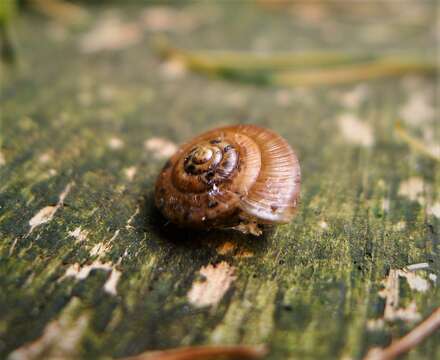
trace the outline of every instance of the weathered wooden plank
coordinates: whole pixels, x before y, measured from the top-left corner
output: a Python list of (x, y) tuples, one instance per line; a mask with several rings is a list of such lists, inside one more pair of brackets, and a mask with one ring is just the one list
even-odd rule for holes
[[(409, 132), (429, 146), (439, 146), (437, 77), (411, 77), (335, 87), (293, 88), (259, 87), (206, 78), (188, 71), (177, 63), (161, 63), (152, 48), (152, 37), (164, 30), (178, 46), (197, 49), (282, 50), (328, 49), (429, 54), (437, 46), (435, 2), (371, 2), (358, 6), (295, 3), (280, 12), (242, 2), (208, 3), (190, 2), (177, 8), (137, 3), (113, 9), (86, 7), (90, 16), (83, 25), (71, 26), (25, 11), (16, 22), (20, 68), (3, 67), (0, 169), (0, 355), (11, 359), (59, 357), (90, 358), (129, 356), (152, 350), (200, 344), (267, 344), (270, 359), (301, 358), (362, 358), (370, 347), (384, 346), (407, 332), (439, 306), (440, 164), (403, 143), (393, 128), (398, 117)], [(303, 175), (302, 202), (297, 216), (291, 224), (278, 227), (259, 238), (228, 232), (199, 233), (174, 229), (153, 210), (152, 195), (154, 180), (172, 148), (203, 130), (229, 123), (254, 123), (271, 128), (284, 136), (299, 154)], [(433, 359), (440, 356), (440, 338), (438, 332), (408, 355), (412, 359)], [(423, 263), (415, 269), (406, 269), (409, 265)]]

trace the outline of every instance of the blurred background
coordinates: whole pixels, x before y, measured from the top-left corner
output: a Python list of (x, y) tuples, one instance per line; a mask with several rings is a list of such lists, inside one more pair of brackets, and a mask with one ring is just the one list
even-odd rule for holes
[[(385, 347), (408, 332), (439, 305), (440, 157), (438, 86), (439, 3), (435, 0), (361, 1), (228, 0), (222, 1), (130, 1), (0, 0), (1, 73), (0, 172), (0, 357), (15, 359), (58, 358), (119, 358), (153, 350), (195, 345), (265, 344), (270, 359), (322, 358), (361, 359), (373, 348)], [(300, 211), (294, 221), (258, 240), (235, 234), (164, 233), (152, 203), (152, 190), (160, 169), (179, 144), (210, 128), (236, 123), (252, 123), (272, 129), (287, 139), (299, 156), (303, 177)], [(433, 359), (440, 355), (438, 334), (409, 354), (409, 359)], [(205, 281), (209, 294), (201, 303), (189, 294)], [(401, 274), (411, 265), (420, 288)]]

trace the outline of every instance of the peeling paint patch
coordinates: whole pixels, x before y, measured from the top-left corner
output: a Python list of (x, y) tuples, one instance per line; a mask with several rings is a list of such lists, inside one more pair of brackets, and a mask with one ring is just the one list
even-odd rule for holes
[(433, 273), (430, 273), (428, 276), (431, 281), (435, 284), (437, 280), (437, 275)]
[(28, 360), (45, 358), (48, 359), (72, 359), (78, 357), (78, 345), (86, 329), (89, 322), (89, 315), (86, 313), (76, 317), (81, 301), (77, 298), (73, 298), (68, 304), (57, 319), (50, 322), (45, 327), (41, 336), (34, 341), (26, 344), (15, 350), (8, 356), (7, 360)]
[(428, 206), (427, 211), (427, 213), (436, 217), (440, 219), (440, 202), (437, 202), (432, 205)]
[(57, 211), (64, 203), (65, 198), (67, 197), (73, 185), (73, 182), (70, 182), (65, 188), (59, 196), (59, 200), (56, 206), (47, 206), (41, 209), (30, 219), (29, 223), (30, 229), (27, 235), (29, 235), (33, 232), (35, 228), (41, 225), (51, 221), (53, 217)]
[(68, 234), (73, 237), (75, 238), (75, 243), (79, 243), (84, 241), (86, 240), (89, 233), (87, 230), (82, 230), (81, 227), (78, 227), (73, 230), (74, 231), (69, 231)]
[(369, 331), (377, 331), (383, 329), (385, 324), (384, 320), (381, 318), (377, 319), (371, 319), (367, 320), (366, 326)]
[(370, 125), (361, 121), (359, 118), (351, 114), (343, 114), (339, 117), (338, 122), (339, 128), (342, 134), (347, 141), (353, 144), (369, 147), (374, 144), (374, 138), (372, 129)]
[(424, 187), (424, 182), (422, 178), (418, 177), (411, 177), (405, 181), (401, 182), (400, 187), (399, 185), (398, 195), (405, 197), (412, 201), (417, 201), (421, 204), (424, 204), (424, 199), (423, 195)]
[(124, 147), (124, 143), (121, 139), (116, 137), (113, 137), (108, 140), (108, 145), (110, 149), (114, 150), (118, 150)]
[(134, 23), (123, 23), (117, 16), (110, 16), (112, 17), (107, 17), (99, 21), (95, 27), (81, 38), (79, 45), (81, 52), (86, 53), (92, 53), (111, 50), (120, 50), (131, 46), (139, 42), (143, 36), (140, 27)]
[(103, 287), (106, 292), (112, 295), (117, 295), (117, 285), (121, 275), (121, 272), (115, 269), (113, 269), (110, 275), (110, 276), (104, 285), (104, 287)]
[(132, 167), (128, 167), (123, 170), (124, 174), (127, 179), (127, 180), (132, 181), (134, 178), (137, 172), (137, 168), (134, 166), (130, 166)]
[(90, 256), (94, 256), (98, 255), (98, 259), (99, 258), (105, 255), (111, 247), (112, 242), (119, 236), (120, 230), (121, 229), (117, 229), (109, 240), (105, 242), (101, 242), (97, 244), (94, 245), (90, 251)]
[(144, 147), (147, 151), (151, 152), (156, 159), (161, 159), (168, 158), (174, 154), (177, 150), (177, 145), (172, 142), (166, 139), (158, 137), (152, 137), (154, 138), (147, 139), (144, 143)]
[(194, 281), (190, 290), (187, 295), (189, 302), (196, 307), (214, 306), (218, 304), (226, 292), (230, 287), (232, 283), (236, 278), (234, 274), (235, 268), (223, 261), (215, 265), (210, 264), (201, 268), (199, 272), (203, 279)]
[(413, 300), (406, 308), (399, 307), (399, 278), (401, 277), (405, 278), (408, 284), (411, 289), (420, 292), (426, 292), (430, 286), (428, 281), (415, 273), (415, 271), (426, 268), (426, 263), (420, 263), (411, 265), (404, 269), (391, 269), (387, 278), (383, 283), (385, 287), (382, 291), (379, 292), (379, 296), (383, 297), (386, 301), (385, 305), (384, 318), (387, 321), (394, 321), (399, 319), (404, 321), (413, 322), (420, 320), (421, 316), (417, 310), (416, 304)]
[(135, 228), (132, 225), (132, 224), (136, 216), (140, 213), (140, 209), (139, 206), (138, 206), (135, 211), (130, 217), (127, 221), (125, 227), (128, 230)]
[(81, 267), (79, 263), (75, 263), (69, 266), (66, 271), (64, 275), (60, 279), (60, 281), (68, 277), (73, 277), (77, 280), (82, 280), (88, 277), (91, 271), (97, 269), (108, 271), (112, 271), (112, 267), (111, 263), (103, 263), (96, 259), (92, 264), (86, 265)]

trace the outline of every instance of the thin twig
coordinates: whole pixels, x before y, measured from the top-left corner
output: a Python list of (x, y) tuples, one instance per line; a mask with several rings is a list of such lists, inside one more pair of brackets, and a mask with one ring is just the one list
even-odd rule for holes
[(370, 350), (367, 354), (364, 360), (391, 360), (399, 356), (408, 352), (415, 347), (440, 328), (440, 306), (424, 321), (402, 338), (392, 343), (391, 345), (384, 349), (376, 348)]
[(408, 133), (400, 121), (396, 121), (395, 128), (397, 133), (403, 141), (407, 143), (412, 149), (435, 160), (440, 161), (440, 152), (435, 153), (434, 150), (429, 148), (425, 144)]
[(236, 346), (205, 346), (185, 347), (169, 350), (148, 352), (138, 355), (121, 359), (119, 360), (204, 360), (222, 357), (224, 359), (248, 359), (250, 360), (263, 358), (267, 353), (267, 349), (263, 346), (247, 346), (240, 345)]
[(339, 66), (334, 68), (309, 70), (305, 71), (292, 71), (275, 73), (270, 82), (275, 85), (288, 86), (307, 86), (344, 84), (390, 77), (397, 77), (414, 73), (429, 75), (435, 74), (437, 70), (437, 65), (423, 61), (409, 61), (396, 58), (394, 59), (382, 59), (364, 63)]

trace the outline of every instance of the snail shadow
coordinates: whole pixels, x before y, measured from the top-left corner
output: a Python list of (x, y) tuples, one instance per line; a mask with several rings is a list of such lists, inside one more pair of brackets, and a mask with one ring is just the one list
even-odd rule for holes
[(142, 217), (142, 231), (152, 235), (160, 247), (172, 247), (188, 253), (196, 251), (206, 253), (207, 256), (212, 256), (214, 253), (219, 255), (244, 257), (255, 256), (265, 252), (271, 240), (271, 235), (273, 232), (273, 228), (265, 228), (261, 236), (256, 236), (248, 234), (244, 234), (234, 230), (228, 229), (213, 229), (205, 230), (191, 229), (179, 227), (173, 224), (166, 219), (154, 205), (154, 193), (147, 193), (142, 196), (140, 209)]

